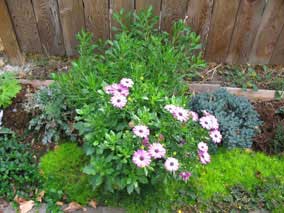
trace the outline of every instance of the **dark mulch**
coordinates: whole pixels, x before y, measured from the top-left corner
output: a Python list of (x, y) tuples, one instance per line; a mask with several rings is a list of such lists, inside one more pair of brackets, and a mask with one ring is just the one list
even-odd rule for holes
[(254, 143), (253, 148), (260, 151), (265, 152), (269, 154), (273, 154), (272, 146), (272, 142), (275, 135), (276, 131), (278, 125), (284, 125), (284, 114), (282, 113), (277, 113), (278, 110), (282, 107), (284, 107), (284, 100), (280, 101), (276, 101), (258, 102), (254, 103), (255, 108), (258, 112), (260, 115), (261, 120), (265, 122), (263, 124), (260, 128), (261, 133), (257, 135), (254, 139)]

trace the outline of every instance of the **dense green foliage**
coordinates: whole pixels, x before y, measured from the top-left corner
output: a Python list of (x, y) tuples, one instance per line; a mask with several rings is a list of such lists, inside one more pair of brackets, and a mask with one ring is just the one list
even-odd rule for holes
[[(67, 97), (68, 101), (78, 108), (90, 103), (96, 103), (102, 87), (108, 83), (117, 82), (124, 77), (131, 78), (135, 83), (139, 85), (139, 94), (141, 99), (149, 94), (158, 93), (153, 101), (159, 100), (163, 96), (175, 94), (181, 94), (186, 88), (183, 79), (186, 75), (189, 75), (201, 68), (205, 68), (205, 62), (201, 59), (201, 55), (197, 56), (192, 53), (201, 48), (200, 39), (197, 35), (184, 25), (182, 19), (173, 25), (173, 36), (170, 37), (167, 32), (158, 32), (154, 26), (157, 22), (157, 18), (152, 16), (151, 9), (134, 16), (136, 21), (127, 26), (123, 25), (125, 14), (115, 15), (118, 22), (122, 24), (121, 31), (116, 34), (116, 39), (111, 41), (106, 41), (102, 46), (99, 43), (91, 44), (92, 38), (88, 33), (83, 32), (78, 35), (80, 46), (79, 48), (80, 58), (72, 63), (72, 68), (67, 74), (57, 75), (55, 79)], [(147, 83), (147, 87), (140, 87), (141, 83)], [(94, 51), (100, 53), (94, 55)]]
[[(131, 131), (134, 125), (145, 125), (149, 128), (151, 133), (149, 139), (150, 143), (159, 142), (167, 149), (166, 157), (175, 156), (180, 162), (180, 169), (187, 171), (191, 169), (198, 160), (197, 155), (197, 143), (208, 139), (208, 133), (192, 120), (186, 123), (176, 121), (171, 114), (164, 110), (165, 104), (173, 104), (183, 107), (187, 102), (187, 97), (181, 95), (188, 89), (183, 79), (186, 75), (191, 74), (206, 65), (200, 55), (196, 55), (201, 46), (199, 36), (192, 32), (181, 20), (173, 25), (173, 35), (163, 32), (158, 32), (155, 28), (158, 19), (152, 16), (151, 9), (138, 15), (134, 14), (136, 21), (124, 26), (125, 16), (124, 12), (114, 16), (122, 26), (113, 41), (106, 41), (103, 46), (91, 43), (92, 37), (87, 33), (83, 32), (78, 35), (80, 43), (79, 51), (80, 57), (73, 65), (69, 72), (55, 76), (56, 83), (64, 94), (70, 107), (76, 107), (78, 116), (76, 127), (84, 139), (84, 146), (86, 154), (90, 156), (90, 163), (84, 170), (91, 178), (91, 183), (97, 190), (113, 192), (123, 190), (129, 193), (138, 192), (147, 184), (154, 184), (172, 176), (170, 172), (166, 172), (163, 164), (165, 159), (154, 161), (148, 168), (138, 168), (132, 161), (132, 156), (137, 149), (146, 149), (142, 144), (141, 138), (135, 137)], [(103, 90), (106, 85), (119, 83), (122, 78), (130, 78), (134, 83), (127, 98), (127, 105), (122, 109), (115, 108), (110, 102), (110, 95)], [(187, 142), (183, 147), (179, 144), (183, 141)], [(94, 51), (100, 52), (94, 55)]]
[(67, 108), (65, 96), (61, 92), (54, 84), (49, 87), (43, 88), (36, 93), (35, 93), (33, 98), (29, 104), (25, 106), (26, 110), (33, 112), (37, 112), (29, 124), (29, 129), (39, 132), (43, 144), (52, 143), (50, 142), (57, 143), (62, 137), (67, 137), (73, 140), (75, 139), (75, 135), (73, 134), (73, 130), (74, 130), (72, 121), (74, 118), (74, 112), (68, 108)]
[(252, 191), (256, 187), (261, 184), (264, 179), (269, 178), (274, 178), (275, 181), (280, 181), (283, 185), (284, 175), (281, 171), (284, 171), (284, 167), (283, 158), (277, 157), (271, 157), (261, 153), (255, 153), (248, 150), (244, 151), (237, 149), (233, 149), (235, 150), (218, 153), (212, 157), (212, 163), (205, 167), (199, 166), (196, 173), (200, 175), (197, 179), (191, 178), (196, 188), (199, 189), (197, 192), (199, 196), (205, 199), (212, 198), (216, 194), (225, 195), (229, 195), (229, 188), (237, 185), (241, 185), (247, 190)]
[(200, 114), (205, 110), (215, 115), (219, 122), (220, 126), (220, 130), (222, 134), (223, 138), (223, 146), (231, 148), (237, 147), (246, 148), (250, 148), (252, 145), (252, 137), (256, 135), (257, 131), (257, 128), (261, 123), (259, 116), (251, 104), (246, 98), (242, 97), (238, 97), (228, 93), (225, 89), (220, 89), (212, 93), (199, 94), (193, 97), (189, 104), (190, 108)]
[(18, 138), (13, 134), (7, 135), (0, 135), (0, 194), (0, 198), (4, 198), (8, 200), (8, 201), (12, 201), (16, 195), (26, 198), (33, 196), (38, 185), (39, 181), (39, 176), (36, 161), (33, 157), (32, 153), (29, 147), (25, 144), (21, 144)]
[(21, 87), (13, 74), (9, 72), (5, 72), (4, 74), (0, 75), (0, 108), (4, 108), (10, 105), (12, 101), (12, 100), (17, 94), (20, 91)]
[(89, 179), (86, 175), (82, 173), (82, 168), (84, 167), (88, 160), (83, 151), (83, 150), (73, 143), (65, 143), (60, 145), (53, 151), (51, 151), (44, 155), (40, 160), (40, 168), (42, 173), (43, 179), (43, 187), (46, 192), (47, 199), (52, 198), (54, 202), (63, 198), (63, 196), (66, 197), (67, 201), (74, 201), (78, 202), (82, 204), (86, 204), (89, 200), (93, 199), (94, 193), (91, 186), (89, 184)]

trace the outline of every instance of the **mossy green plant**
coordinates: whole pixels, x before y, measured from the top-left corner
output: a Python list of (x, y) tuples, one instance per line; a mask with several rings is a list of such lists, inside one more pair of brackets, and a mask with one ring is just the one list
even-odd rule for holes
[(198, 178), (192, 178), (193, 183), (197, 190), (198, 196), (204, 199), (212, 198), (215, 194), (224, 195), (228, 195), (230, 187), (241, 185), (247, 190), (252, 190), (266, 178), (274, 178), (284, 182), (284, 173), (279, 171), (284, 171), (284, 163), (283, 158), (276, 156), (268, 156), (262, 153), (254, 152), (247, 150), (233, 149), (235, 150), (227, 151), (221, 150), (212, 157), (212, 163), (206, 166), (198, 165), (196, 172), (198, 174)]
[(56, 147), (54, 151), (51, 151), (44, 155), (40, 160), (40, 166), (41, 172), (43, 176), (44, 182), (43, 186), (48, 196), (56, 197), (56, 199), (62, 199), (63, 196), (67, 198), (67, 201), (75, 201), (82, 204), (85, 204), (89, 201), (94, 198), (94, 192), (89, 184), (89, 177), (82, 172), (82, 169), (85, 165), (88, 160), (82, 149), (73, 143), (64, 143)]

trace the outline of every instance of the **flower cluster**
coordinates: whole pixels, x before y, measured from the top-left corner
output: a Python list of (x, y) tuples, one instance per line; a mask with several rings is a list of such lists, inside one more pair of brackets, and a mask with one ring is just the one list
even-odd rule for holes
[(129, 89), (133, 86), (134, 82), (131, 79), (127, 78), (122, 78), (119, 84), (115, 83), (104, 87), (104, 91), (108, 94), (112, 95), (111, 100), (111, 104), (115, 107), (121, 109), (127, 104), (127, 97), (129, 94)]
[(219, 125), (218, 121), (215, 116), (212, 115), (206, 111), (203, 111), (204, 115), (204, 116), (200, 118), (199, 122), (202, 127), (210, 131), (209, 136), (210, 134), (210, 137), (215, 144), (217, 144), (221, 143), (222, 139), (222, 136), (219, 130)]
[[(147, 147), (148, 151), (141, 149), (137, 150), (133, 155), (132, 160), (134, 164), (138, 167), (142, 168), (146, 167), (150, 165), (153, 159), (157, 160), (158, 159), (163, 159), (165, 160), (164, 165), (165, 169), (170, 172), (176, 172), (179, 168), (180, 167), (179, 163), (177, 159), (172, 157), (165, 158), (166, 154), (166, 150), (163, 145), (163, 144), (157, 142), (150, 144), (149, 139), (150, 131), (148, 127), (143, 125), (136, 125), (138, 126), (134, 126), (133, 130), (132, 130), (134, 134), (135, 135), (140, 138), (142, 138), (142, 142), (143, 146)], [(189, 172), (181, 172), (180, 174), (180, 178), (185, 181), (187, 181), (191, 175), (191, 173)], [(159, 139), (161, 139), (162, 136), (161, 135)]]
[(169, 104), (171, 105), (166, 105), (164, 108), (173, 115), (173, 117), (179, 121), (183, 122), (187, 122), (190, 118), (194, 121), (198, 121), (198, 114), (195, 112), (184, 109), (184, 108), (173, 105)]
[(206, 143), (202, 142), (201, 141), (198, 145), (198, 155), (199, 159), (202, 164), (206, 164), (210, 163), (211, 158), (208, 152), (208, 147)]

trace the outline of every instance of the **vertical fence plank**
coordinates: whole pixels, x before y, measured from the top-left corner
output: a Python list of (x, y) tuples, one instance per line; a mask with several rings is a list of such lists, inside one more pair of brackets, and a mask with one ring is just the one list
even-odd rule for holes
[(263, 10), (266, 4), (264, 0), (250, 1), (252, 0), (241, 0), (240, 8), (237, 16), (237, 20), (235, 25), (235, 29), (233, 33), (232, 39), (229, 51), (226, 62), (233, 64), (243, 64), (248, 62), (249, 56), (255, 36), (261, 20)]
[(55, 0), (32, 0), (37, 21), (39, 33), (43, 49), (46, 54), (51, 55), (63, 55), (65, 54), (65, 50), (63, 40), (59, 17), (57, 1)]
[(205, 49), (209, 31), (210, 27), (210, 22), (212, 13), (213, 5), (213, 0), (190, 0), (188, 4), (188, 7), (186, 15), (188, 16), (187, 23), (191, 28), (192, 26), (192, 30), (197, 33), (201, 36), (201, 41), (203, 45), (203, 49)]
[(179, 0), (177, 4), (177, 1), (175, 0), (163, 0), (162, 3), (161, 25), (161, 29), (170, 33), (171, 33), (173, 23), (178, 20), (180, 19), (184, 19), (186, 13), (188, 0)]
[(24, 62), (24, 58), (21, 53), (13, 27), (9, 14), (7, 6), (4, 0), (1, 0), (0, 3), (0, 37), (6, 53), (9, 58), (10, 62), (16, 64), (21, 64)]
[(108, 0), (83, 0), (84, 4), (85, 16), (86, 27), (88, 31), (93, 33), (95, 39), (109, 39), (110, 28), (109, 9)]
[(36, 21), (31, 0), (6, 0), (7, 4), (14, 27), (20, 47), (23, 52), (30, 53), (42, 53), (42, 49), (40, 40), (37, 27)]
[[(110, 0), (111, 14), (112, 17), (113, 13), (117, 13), (123, 8), (125, 12), (129, 12), (134, 10), (134, 0)], [(111, 27), (114, 27), (119, 28), (119, 24), (112, 18), (111, 19)], [(111, 33), (112, 37), (114, 36), (115, 32), (112, 31)]]
[(276, 46), (277, 41), (282, 28), (284, 23), (284, 0), (270, 0), (267, 4), (266, 8), (263, 15), (262, 21), (260, 25), (253, 45), (250, 56), (249, 63), (256, 64), (267, 64), (272, 56), (273, 50)]
[(273, 52), (273, 54), (269, 63), (272, 64), (284, 64), (284, 25), (282, 28), (282, 31), (278, 39), (278, 41), (275, 48)]
[(161, 0), (136, 0), (136, 9), (137, 11), (146, 10), (151, 6), (153, 7), (153, 14), (156, 16), (160, 16)]
[(208, 61), (220, 62), (224, 62), (226, 58), (231, 38), (235, 23), (236, 16), (239, 6), (240, 1), (238, 0), (231, 1), (223, 0), (215, 0), (214, 2), (213, 13), (212, 17), (207, 46), (206, 47), (206, 52), (205, 54)]
[(82, 0), (58, 0), (58, 2), (60, 17), (61, 22), (64, 41), (65, 49), (66, 49), (66, 53), (68, 56), (77, 55), (78, 53), (76, 50), (78, 43), (76, 39), (76, 35), (80, 30), (85, 28), (84, 13), (83, 4)]

